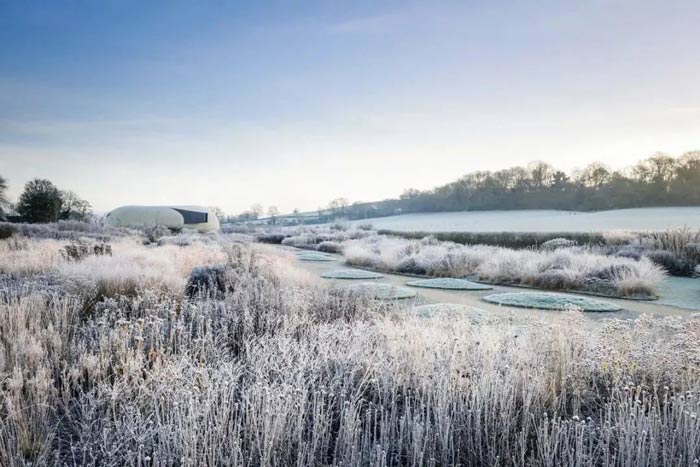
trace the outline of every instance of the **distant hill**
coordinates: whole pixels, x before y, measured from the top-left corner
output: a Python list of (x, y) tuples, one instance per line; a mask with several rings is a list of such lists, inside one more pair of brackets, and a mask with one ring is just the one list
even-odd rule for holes
[(700, 151), (693, 151), (676, 158), (659, 152), (624, 170), (613, 170), (602, 163), (591, 163), (582, 170), (571, 173), (565, 173), (544, 162), (533, 162), (524, 167), (517, 167), (496, 171), (480, 171), (470, 173), (453, 182), (424, 191), (409, 188), (397, 199), (360, 203), (316, 213), (315, 220), (325, 222), (340, 217), (352, 220), (365, 219), (410, 213), (463, 211), (541, 209), (579, 211), (593, 211), (630, 208), (668, 206), (700, 206)]

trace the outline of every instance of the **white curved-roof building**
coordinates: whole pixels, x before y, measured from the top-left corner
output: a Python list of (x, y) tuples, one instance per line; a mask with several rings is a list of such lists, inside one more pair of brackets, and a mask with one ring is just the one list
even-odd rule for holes
[(122, 206), (111, 211), (105, 218), (105, 224), (118, 227), (147, 228), (161, 226), (173, 229), (181, 229), (186, 228), (195, 229), (201, 232), (219, 231), (220, 226), (219, 221), (215, 213), (209, 208), (198, 206)]

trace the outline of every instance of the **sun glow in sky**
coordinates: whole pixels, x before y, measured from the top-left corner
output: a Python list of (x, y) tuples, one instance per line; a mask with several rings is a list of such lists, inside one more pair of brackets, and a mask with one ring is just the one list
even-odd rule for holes
[(700, 2), (659, 0), (392, 2), (315, 2), (60, 1), (0, 1), (0, 174), (8, 178), (11, 198), (16, 198), (29, 178), (49, 178), (62, 188), (75, 190), (101, 212), (123, 204), (196, 204), (220, 206), (226, 212), (240, 212), (256, 202), (279, 206), (281, 211), (312, 210), (337, 197), (366, 201), (398, 196), (406, 187), (427, 189), (475, 170), (494, 170), (539, 159), (568, 170), (598, 160), (620, 168), (660, 150), (676, 155), (700, 147), (700, 51), (697, 28), (700, 23)]

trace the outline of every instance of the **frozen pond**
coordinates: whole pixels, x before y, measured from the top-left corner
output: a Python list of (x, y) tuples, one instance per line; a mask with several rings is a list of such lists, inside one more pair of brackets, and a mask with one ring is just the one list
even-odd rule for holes
[(677, 277), (668, 277), (659, 285), (659, 298), (658, 303), (682, 308), (700, 311), (700, 279), (695, 278)]
[(472, 211), (410, 214), (356, 221), (352, 224), (370, 223), (377, 229), (386, 229), (402, 231), (428, 231), (432, 232), (449, 231), (492, 232), (510, 231), (529, 232), (575, 232), (626, 230), (662, 230), (681, 227), (700, 228), (700, 207), (672, 207), (670, 208), (644, 208), (591, 212), (543, 210), (497, 211)]

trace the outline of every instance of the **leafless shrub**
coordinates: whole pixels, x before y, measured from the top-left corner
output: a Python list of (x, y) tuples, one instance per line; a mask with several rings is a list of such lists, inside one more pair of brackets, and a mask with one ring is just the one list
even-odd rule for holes
[(73, 243), (64, 247), (61, 251), (61, 253), (66, 261), (79, 261), (88, 257), (89, 255), (102, 256), (106, 255), (111, 256), (112, 254), (112, 248), (110, 244), (105, 243), (101, 243), (90, 245), (82, 241), (73, 241)]
[(323, 241), (317, 245), (317, 250), (322, 252), (338, 254), (342, 254), (342, 245), (340, 242), (332, 241)]
[(143, 234), (145, 237), (147, 243), (157, 244), (161, 238), (169, 236), (173, 233), (168, 227), (158, 225), (158, 226), (151, 227), (143, 229)]

